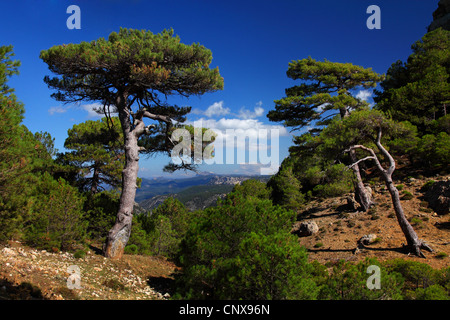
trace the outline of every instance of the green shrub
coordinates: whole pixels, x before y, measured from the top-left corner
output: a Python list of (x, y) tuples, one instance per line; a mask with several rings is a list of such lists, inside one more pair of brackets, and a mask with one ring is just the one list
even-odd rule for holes
[[(395, 272), (388, 273), (386, 269), (375, 259), (367, 259), (356, 264), (341, 260), (333, 267), (333, 271), (327, 277), (315, 278), (318, 286), (320, 286), (319, 298), (329, 300), (369, 300), (388, 299), (397, 300), (402, 299), (402, 294), (401, 289), (403, 285), (404, 279), (399, 273)], [(367, 282), (370, 275), (367, 273), (368, 267), (372, 265), (380, 267), (380, 289), (368, 289)]]
[(169, 197), (151, 213), (147, 214), (141, 214), (134, 217), (130, 239), (128, 245), (137, 245), (137, 253), (142, 254), (151, 254), (164, 256), (172, 259), (178, 251), (180, 243), (186, 232), (190, 219), (196, 213), (190, 213), (186, 208), (179, 200)]
[(69, 185), (66, 181), (61, 178), (56, 181), (49, 174), (45, 173), (36, 189), (37, 189), (33, 210), (33, 214), (28, 221), (25, 231), (25, 239), (28, 244), (35, 247), (48, 250), (55, 248), (65, 250), (69, 250), (75, 243), (80, 243), (85, 239), (87, 226), (87, 221), (84, 220), (82, 209), (84, 200), (79, 193), (77, 189)]
[(267, 184), (268, 188), (267, 189), (271, 191), (270, 198), (274, 203), (282, 206), (286, 209), (297, 210), (302, 207), (305, 201), (305, 197), (301, 190), (301, 185), (300, 181), (296, 178), (293, 172), (293, 168), (289, 166), (283, 165), (277, 174), (271, 177), (271, 178)]
[[(430, 180), (428, 181), (422, 186), (421, 191), (425, 192), (429, 190), (431, 187), (436, 181), (434, 180)], [(428, 207), (428, 202), (427, 205)]]
[(415, 290), (420, 287), (426, 287), (433, 284), (436, 280), (437, 272), (431, 268), (428, 264), (407, 260), (399, 259), (395, 259), (385, 263), (385, 266), (388, 272), (397, 272), (401, 274), (405, 280), (404, 293), (407, 291)]
[(410, 194), (412, 193), (406, 190), (405, 190), (401, 193), (403, 193), (403, 195), (401, 199), (404, 200), (410, 200), (414, 198), (413, 194)]
[(402, 189), (403, 191), (404, 185), (400, 184), (396, 186), (397, 190), (401, 191)]
[(85, 257), (86, 256), (86, 252), (83, 250), (77, 250), (74, 254), (74, 258), (77, 259), (81, 259)]
[(114, 225), (119, 206), (119, 202), (120, 194), (115, 191), (104, 191), (91, 195), (93, 194), (88, 193), (84, 206), (85, 217), (88, 222), (87, 232), (89, 233), (89, 238), (97, 240), (104, 241), (109, 231)]
[[(255, 197), (262, 200), (265, 199), (269, 199), (271, 194), (271, 189), (267, 187), (266, 183), (260, 181), (255, 179), (250, 179), (244, 181), (240, 184), (235, 185), (232, 191), (234, 193), (240, 193), (245, 197)], [(292, 180), (291, 183), (292, 185)]]
[(296, 237), (289, 233), (296, 214), (273, 204), (270, 200), (263, 200), (252, 197), (245, 198), (239, 193), (231, 193), (214, 208), (208, 208), (200, 213), (191, 223), (182, 244), (177, 260), (183, 271), (176, 279), (176, 296), (180, 298), (197, 299), (300, 299), (315, 298), (316, 288), (310, 277), (311, 267), (308, 263), (305, 249), (298, 245)]
[(448, 254), (444, 252), (438, 252), (435, 257), (441, 259), (448, 257)]
[(414, 293), (412, 298), (413, 298), (417, 300), (450, 300), (450, 298), (448, 294), (446, 289), (439, 285), (435, 284), (424, 288), (418, 288)]
[(353, 175), (352, 171), (347, 169), (344, 164), (338, 164), (327, 167), (324, 173), (326, 178), (322, 183), (314, 187), (313, 191), (320, 196), (324, 198), (341, 196), (352, 191), (354, 186), (352, 179)]
[(416, 217), (412, 217), (410, 221), (412, 225), (417, 226), (415, 227), (420, 227), (423, 223), (423, 222), (420, 218)]
[(127, 254), (136, 254), (138, 253), (138, 249), (137, 245), (133, 244), (129, 245), (127, 245), (124, 249), (124, 253)]
[(442, 168), (448, 168), (450, 161), (450, 135), (445, 132), (440, 132), (435, 135), (431, 134), (424, 135), (419, 142), (416, 150), (417, 156), (420, 162), (431, 167), (435, 169)]

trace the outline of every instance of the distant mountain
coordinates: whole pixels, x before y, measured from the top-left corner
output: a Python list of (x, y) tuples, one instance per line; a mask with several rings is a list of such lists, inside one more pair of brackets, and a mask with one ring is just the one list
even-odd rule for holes
[(256, 179), (268, 182), (269, 176), (218, 175), (208, 174), (203, 174), (191, 178), (175, 179), (142, 179), (141, 188), (137, 190), (136, 200), (142, 208), (149, 211), (154, 209), (166, 199), (171, 196), (177, 199), (184, 204), (188, 209), (192, 211), (205, 208), (216, 204), (218, 198), (222, 198), (233, 189), (234, 185), (239, 184), (243, 181), (250, 179)]

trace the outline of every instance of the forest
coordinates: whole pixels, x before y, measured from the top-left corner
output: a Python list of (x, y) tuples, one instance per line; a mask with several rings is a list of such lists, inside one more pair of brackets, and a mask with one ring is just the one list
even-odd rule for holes
[[(274, 106), (266, 115), (270, 121), (281, 124), (294, 132), (294, 144), (278, 170), (267, 183), (250, 179), (239, 184), (213, 207), (190, 212), (179, 200), (169, 197), (152, 212), (134, 213), (136, 190), (139, 186), (138, 167), (140, 156), (171, 152), (177, 144), (170, 138), (175, 129), (184, 128), (194, 136), (197, 129), (185, 123), (191, 108), (167, 104), (165, 97), (201, 95), (223, 89), (224, 81), (217, 68), (210, 68), (212, 52), (199, 44), (185, 45), (172, 29), (156, 34), (149, 31), (122, 28), (108, 37), (75, 44), (57, 45), (41, 52), (40, 57), (51, 73), (44, 79), (54, 100), (63, 102), (98, 101), (104, 106), (98, 110), (104, 117), (99, 120), (88, 120), (68, 128), (64, 145), (66, 152), (56, 151), (53, 137), (47, 132), (31, 132), (23, 123), (25, 107), (8, 81), (20, 73), (20, 61), (14, 59), (14, 48), (10, 45), (0, 46), (0, 244), (19, 241), (26, 246), (51, 253), (68, 252), (83, 254), (93, 247), (108, 259), (119, 260), (126, 256), (162, 256), (179, 268), (172, 281), (172, 299), (316, 300), (406, 299), (427, 300), (450, 300), (450, 266), (435, 270), (426, 263), (424, 258), (448, 259), (448, 253), (436, 251), (426, 238), (420, 238), (404, 207), (406, 193), (402, 191), (402, 177), (418, 178), (448, 177), (439, 183), (449, 199), (450, 139), (450, 31), (440, 28), (430, 31), (411, 45), (411, 55), (404, 61), (394, 61), (384, 75), (357, 65), (305, 57), (289, 62), (285, 75), (297, 84), (285, 89), (285, 97), (274, 97)], [(327, 265), (308, 259), (308, 249), (301, 245), (291, 229), (312, 202), (352, 195), (353, 209), (363, 216), (375, 209), (390, 211), (404, 237), (402, 259), (382, 260), (370, 258), (357, 262), (343, 261)], [(384, 185), (391, 202), (388, 209), (381, 208), (373, 199), (370, 185)], [(368, 266), (381, 267), (381, 289), (373, 290), (366, 285)], [(356, 96), (360, 89), (374, 89), (374, 105)], [(165, 170), (195, 169), (189, 164), (169, 164)], [(437, 213), (450, 223), (448, 209)]]

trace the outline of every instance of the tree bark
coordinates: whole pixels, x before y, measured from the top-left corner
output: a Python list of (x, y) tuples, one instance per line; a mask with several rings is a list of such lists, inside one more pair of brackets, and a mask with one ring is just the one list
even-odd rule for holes
[(92, 182), (90, 190), (92, 195), (93, 195), (98, 192), (99, 180), (99, 175), (97, 165), (97, 163), (94, 163), (94, 169), (93, 173)]
[[(355, 198), (356, 202), (360, 205), (360, 210), (366, 212), (370, 207), (373, 203), (371, 199), (371, 196), (365, 187), (363, 183), (359, 167), (356, 156), (355, 150), (350, 150), (350, 156), (351, 160), (354, 165), (352, 165), (352, 169), (355, 175), (356, 180), (355, 187)], [(343, 107), (345, 108), (340, 108), (340, 114), (342, 119), (347, 118), (350, 114), (347, 107)]]
[[(368, 190), (364, 186), (360, 172), (359, 166), (360, 165), (356, 164), (355, 165), (351, 167), (354, 172), (356, 178), (355, 189), (355, 200), (357, 201), (360, 206), (360, 210), (364, 211), (364, 212), (368, 210), (373, 203), (371, 198), (372, 198), (371, 194), (369, 194)], [(350, 156), (352, 161), (352, 163), (356, 163), (357, 160), (355, 150), (351, 150), (350, 152)]]
[(118, 107), (119, 115), (124, 135), (125, 163), (124, 169), (122, 175), (122, 191), (120, 199), (120, 203), (115, 224), (109, 232), (104, 248), (104, 256), (114, 259), (121, 259), (124, 249), (130, 237), (135, 196), (137, 187), (136, 183), (139, 169), (139, 153), (138, 140), (139, 136), (136, 135), (130, 119), (131, 115), (126, 105), (126, 95), (119, 96), (116, 102)]

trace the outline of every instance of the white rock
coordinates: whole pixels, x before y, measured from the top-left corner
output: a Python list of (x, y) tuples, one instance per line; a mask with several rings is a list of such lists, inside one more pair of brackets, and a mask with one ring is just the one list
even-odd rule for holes
[(5, 247), (2, 251), (2, 253), (6, 256), (16, 256), (17, 254), (17, 252), (12, 249), (8, 248)]

